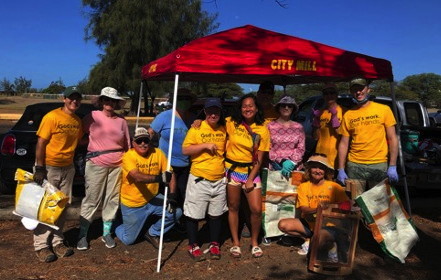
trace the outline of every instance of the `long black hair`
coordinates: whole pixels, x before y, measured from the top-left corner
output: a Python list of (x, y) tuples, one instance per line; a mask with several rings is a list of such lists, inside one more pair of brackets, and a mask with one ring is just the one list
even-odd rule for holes
[(262, 125), (264, 122), (263, 110), (259, 103), (258, 104), (257, 99), (255, 95), (251, 93), (244, 95), (237, 101), (236, 107), (231, 117), (232, 120), (238, 125), (240, 125), (244, 120), (241, 110), (243, 101), (248, 98), (252, 98), (258, 110), (257, 114), (255, 115), (254, 122), (258, 125)]

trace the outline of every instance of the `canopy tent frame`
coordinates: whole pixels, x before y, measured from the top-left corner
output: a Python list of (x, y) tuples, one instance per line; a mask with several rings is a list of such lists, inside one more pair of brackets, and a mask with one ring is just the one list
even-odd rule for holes
[[(345, 82), (357, 77), (372, 80), (385, 80), (389, 82), (392, 96), (392, 109), (397, 117), (396, 101), (394, 89), (392, 67), (389, 61), (337, 48), (308, 40), (263, 29), (249, 25), (223, 31), (194, 40), (163, 57), (155, 60), (142, 67), (142, 80), (147, 81), (175, 81), (173, 96), (173, 111), (176, 112), (176, 102), (179, 80), (186, 81), (208, 82), (221, 83), (225, 82), (258, 84), (264, 81), (271, 81), (276, 85), (282, 85), (285, 91), (286, 85), (331, 82)], [(405, 186), (406, 207), (410, 215), (410, 203), (399, 134), (399, 125), (397, 125), (397, 132), (399, 148), (399, 158)], [(174, 117), (172, 119), (169, 149), (167, 158), (170, 166), (174, 126)], [(160, 269), (163, 229), (161, 227), (161, 245), (159, 251), (157, 273)]]

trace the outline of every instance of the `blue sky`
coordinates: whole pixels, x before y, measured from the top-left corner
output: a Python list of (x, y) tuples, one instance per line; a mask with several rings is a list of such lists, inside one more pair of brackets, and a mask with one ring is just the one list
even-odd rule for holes
[[(272, 0), (203, 0), (203, 9), (211, 13), (218, 12), (219, 31), (250, 24), (266, 29), (315, 41), (347, 50), (386, 59), (392, 62), (395, 80), (401, 80), (409, 75), (432, 72), (441, 75), (441, 1), (437, 0), (381, 0), (362, 1), (344, 0), (281, 0), (288, 8), (281, 8)], [(0, 22), (0, 79), (6, 78), (13, 82), (14, 78), (21, 76), (31, 79), (35, 88), (42, 88), (61, 78), (66, 85), (72, 85), (87, 77), (92, 66), (99, 61), (98, 55), (100, 51), (93, 41), (84, 42), (84, 28), (88, 21), (82, 14), (81, 1), (17, 0), (2, 2)]]

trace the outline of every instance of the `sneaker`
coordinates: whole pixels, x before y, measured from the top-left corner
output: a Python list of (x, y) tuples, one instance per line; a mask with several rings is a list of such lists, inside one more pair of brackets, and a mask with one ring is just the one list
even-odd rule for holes
[(38, 258), (40, 262), (44, 262), (47, 263), (52, 262), (56, 260), (56, 256), (55, 255), (50, 249), (51, 248), (44, 248), (37, 251), (36, 252), (37, 258)]
[(211, 242), (209, 247), (209, 251), (211, 258), (212, 259), (219, 260), (221, 257), (221, 253), (219, 245), (219, 243), (215, 242)]
[[(147, 232), (144, 236), (147, 241), (156, 249), (159, 249), (160, 242), (159, 237), (155, 236), (152, 236)], [(164, 246), (163, 247), (164, 249)]]
[(334, 244), (332, 248), (328, 251), (328, 257), (327, 261), (330, 262), (334, 263), (338, 263), (337, 247), (334, 241)]
[(301, 245), (301, 249), (300, 249), (296, 252), (300, 255), (307, 255), (309, 250), (309, 240), (307, 240)]
[(272, 241), (271, 240), (270, 238), (265, 238), (265, 236), (262, 240), (262, 244), (265, 246), (270, 246)]
[(335, 251), (330, 250), (328, 253), (328, 257), (327, 262), (336, 263), (338, 263), (338, 259), (337, 252)]
[[(205, 258), (202, 252), (201, 251), (200, 247), (196, 244), (193, 244), (188, 246), (188, 252), (192, 258), (194, 260), (197, 262), (205, 260)], [(211, 254), (211, 251), (210, 252)]]
[(89, 245), (86, 237), (82, 237), (77, 243), (77, 249), (81, 251), (86, 250), (90, 249), (89, 248)]
[(61, 258), (70, 256), (74, 254), (74, 252), (72, 248), (66, 246), (62, 243), (61, 243), (57, 245), (52, 249), (58, 258)]
[(116, 247), (116, 244), (113, 238), (110, 234), (106, 234), (108, 235), (102, 236), (101, 240), (104, 242), (106, 247), (108, 248), (112, 248)]

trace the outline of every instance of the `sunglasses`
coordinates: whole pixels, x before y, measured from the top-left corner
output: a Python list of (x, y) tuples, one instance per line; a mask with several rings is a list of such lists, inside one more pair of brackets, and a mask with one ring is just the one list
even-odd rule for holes
[(280, 104), (279, 106), (282, 108), (286, 107), (289, 108), (294, 108), (294, 105), (292, 104)]
[(134, 140), (135, 143), (139, 145), (143, 143), (144, 142), (145, 144), (149, 144), (150, 140), (149, 138), (145, 137), (141, 138), (139, 138)]
[(337, 94), (337, 92), (332, 90), (328, 90), (326, 91), (327, 90), (323, 91), (323, 95), (333, 95)]

